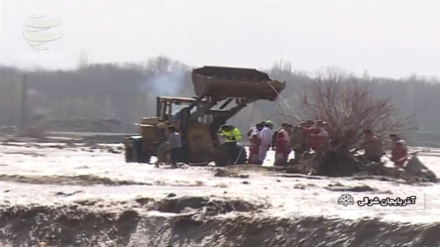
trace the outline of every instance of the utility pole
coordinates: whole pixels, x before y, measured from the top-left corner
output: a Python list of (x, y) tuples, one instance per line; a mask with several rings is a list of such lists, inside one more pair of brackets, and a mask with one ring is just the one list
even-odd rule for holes
[(21, 99), (20, 121), (20, 130), (24, 130), (25, 126), (26, 126), (27, 116), (27, 98), (28, 80), (28, 76), (27, 74), (23, 74), (22, 82)]

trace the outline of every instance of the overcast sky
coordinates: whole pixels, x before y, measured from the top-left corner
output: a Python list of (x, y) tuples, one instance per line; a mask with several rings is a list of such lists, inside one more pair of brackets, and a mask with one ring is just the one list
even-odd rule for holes
[[(362, 73), (365, 69), (370, 75), (394, 77), (403, 77), (415, 72), (421, 75), (440, 75), (440, 0), (434, 0), (306, 0), (302, 1), (290, 0), (99, 0), (1, 0), (1, 48), (0, 55), (1, 63), (25, 68), (36, 66), (51, 68), (74, 68), (78, 63), (80, 51), (85, 49), (93, 62), (141, 62), (153, 56), (165, 55), (194, 66), (213, 65), (267, 68), (280, 59), (291, 62), (294, 69), (305, 70), (315, 70), (328, 66), (338, 66), (353, 72)], [(46, 44), (48, 51), (39, 51), (28, 45), (23, 37), (23, 29), (26, 19), (32, 15), (44, 15), (48, 18), (59, 18), (61, 25), (44, 32), (63, 33), (61, 38)]]

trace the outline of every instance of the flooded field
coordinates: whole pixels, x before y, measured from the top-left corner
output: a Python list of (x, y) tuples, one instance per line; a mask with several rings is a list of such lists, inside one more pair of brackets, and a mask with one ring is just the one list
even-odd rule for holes
[[(184, 167), (180, 169), (157, 168), (147, 164), (125, 164), (120, 145), (77, 146), (58, 143), (9, 143), (0, 146), (0, 242), (7, 246), (27, 246), (45, 242), (53, 246), (354, 246), (440, 246), (440, 194), (439, 185), (429, 183), (410, 185), (403, 181), (360, 175), (354, 178), (331, 178), (286, 174), (267, 171), (257, 167), (236, 168), (236, 176), (214, 176), (216, 167)], [(404, 206), (360, 206), (356, 203), (365, 197), (383, 199), (416, 196), (415, 203)], [(440, 174), (440, 149), (419, 149), (419, 159), (438, 175)], [(349, 194), (354, 200), (354, 205), (340, 205), (337, 200), (344, 194)], [(270, 166), (274, 157), (271, 152), (264, 165)]]

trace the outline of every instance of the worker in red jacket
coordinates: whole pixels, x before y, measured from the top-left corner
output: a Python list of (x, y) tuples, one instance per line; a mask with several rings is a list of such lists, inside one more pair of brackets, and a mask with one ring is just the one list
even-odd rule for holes
[(391, 133), (390, 138), (392, 142), (391, 156), (390, 160), (394, 162), (395, 167), (399, 168), (403, 168), (406, 164), (406, 160), (407, 161), (409, 157), (407, 148), (404, 141), (396, 134), (392, 134)]
[(317, 151), (326, 143), (328, 136), (328, 132), (324, 129), (325, 122), (321, 120), (318, 120), (315, 125), (309, 128), (306, 128), (305, 131), (310, 137), (310, 148), (315, 151)]
[(259, 123), (254, 127), (256, 128), (252, 130), (248, 133), (249, 143), (249, 156), (248, 163), (251, 164), (261, 164), (259, 157), (259, 151), (261, 143), (260, 132), (263, 128), (265, 126), (261, 123)]
[(293, 129), (293, 125), (289, 124), (287, 124), (279, 130), (277, 132), (275, 140), (275, 160), (274, 164), (275, 166), (282, 165), (286, 165), (288, 157), (291, 151), (290, 142), (290, 135)]

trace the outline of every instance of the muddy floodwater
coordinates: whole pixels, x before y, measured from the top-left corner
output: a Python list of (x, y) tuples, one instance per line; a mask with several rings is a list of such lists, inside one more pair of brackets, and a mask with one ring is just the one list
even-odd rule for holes
[[(51, 246), (354, 246), (419, 246), (440, 247), (440, 185), (429, 183), (410, 185), (403, 181), (361, 175), (351, 178), (330, 178), (277, 173), (256, 168), (240, 169), (236, 176), (216, 177), (214, 167), (184, 167), (180, 169), (156, 168), (149, 164), (125, 163), (119, 145), (87, 147), (53, 143), (8, 143), (0, 146), (0, 246), (34, 246), (43, 241)], [(440, 176), (440, 149), (415, 148), (421, 161)], [(402, 206), (386, 204), (360, 207), (357, 203), (365, 198), (389, 199), (416, 197), (415, 202)], [(353, 204), (343, 205), (337, 203), (342, 194), (353, 199)], [(270, 166), (273, 161), (273, 153), (269, 153), (264, 166)]]

